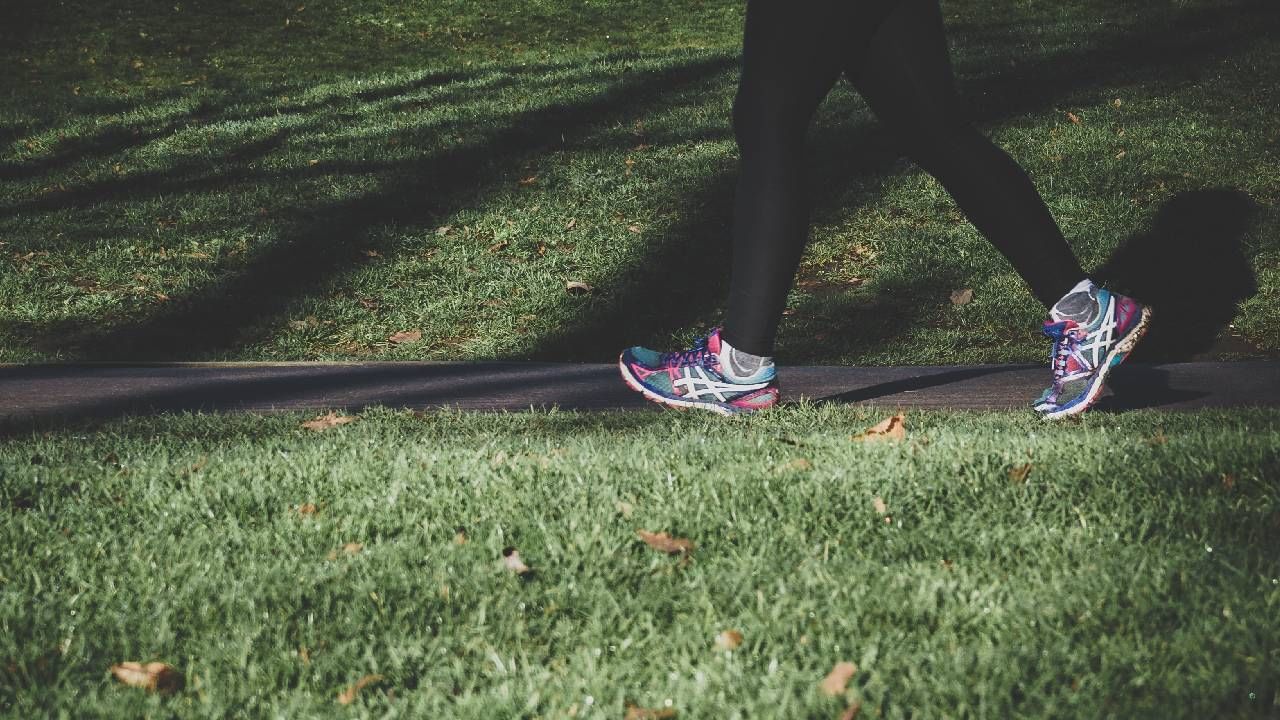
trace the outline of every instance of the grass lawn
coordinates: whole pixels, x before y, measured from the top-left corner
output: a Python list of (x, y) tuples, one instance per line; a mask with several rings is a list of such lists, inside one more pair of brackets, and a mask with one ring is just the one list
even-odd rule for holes
[[(10, 439), (0, 451), (0, 708), (16, 716), (324, 716), (339, 713), (338, 694), (366, 674), (382, 675), (342, 713), (373, 716), (484, 718), (622, 718), (625, 705), (677, 711), (680, 718), (831, 717), (860, 702), (863, 717), (1273, 717), (1280, 709), (1280, 496), (1280, 411), (1098, 414), (1067, 424), (1046, 424), (1025, 413), (913, 413), (903, 442), (857, 443), (849, 438), (884, 417), (883, 410), (793, 406), (733, 422), (696, 414), (415, 414), (375, 411), (319, 434), (298, 427), (304, 417), (179, 417), (115, 422), (94, 432), (72, 429)], [(187, 678), (180, 693), (154, 696), (113, 682), (108, 667), (123, 660), (168, 662)], [(656, 553), (637, 538), (637, 528), (690, 539), (697, 547), (685, 558)], [(828, 698), (817, 686), (839, 660), (858, 667), (844, 692)], [(500, 562), (511, 546), (534, 573), (519, 577)], [(732, 629), (744, 638), (734, 651), (716, 648), (714, 637)]]
[[(737, 79), (743, 4), (738, 0), (630, 4), (592, 1), (390, 3), (372, 0), (337, 3), (93, 3), (29, 3), (0, 28), (0, 166), (0, 363), (92, 359), (609, 359), (628, 344), (675, 345), (720, 320), (726, 280), (721, 269), (738, 163), (728, 115)], [(1146, 359), (1184, 359), (1219, 342), (1214, 356), (1253, 357), (1280, 352), (1280, 133), (1275, 122), (1280, 104), (1280, 13), (1271, 1), (1018, 2), (999, 9), (971, 0), (944, 2), (959, 86), (979, 125), (1028, 169), (1088, 269), (1162, 307), (1145, 349)], [(784, 362), (927, 364), (1040, 360), (1040, 307), (934, 181), (897, 156), (856, 94), (840, 84), (819, 112), (811, 137), (816, 208), (811, 242), (777, 350)], [(973, 302), (955, 307), (948, 297), (961, 287), (974, 289)], [(392, 334), (418, 330), (420, 342), (389, 342)], [(590, 292), (567, 292), (567, 281), (587, 282)]]

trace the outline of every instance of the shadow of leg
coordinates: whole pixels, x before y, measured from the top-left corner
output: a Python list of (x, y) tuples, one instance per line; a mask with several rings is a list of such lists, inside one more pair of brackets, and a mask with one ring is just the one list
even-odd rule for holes
[(1237, 190), (1218, 189), (1182, 193), (1169, 200), (1159, 211), (1150, 229), (1125, 241), (1108, 262), (1094, 273), (1095, 280), (1152, 306), (1155, 312), (1148, 334), (1131, 358), (1145, 362), (1184, 361), (1209, 348), (1234, 316), (1240, 303), (1257, 292), (1256, 281), (1241, 244), (1256, 217), (1256, 205), (1247, 194)]

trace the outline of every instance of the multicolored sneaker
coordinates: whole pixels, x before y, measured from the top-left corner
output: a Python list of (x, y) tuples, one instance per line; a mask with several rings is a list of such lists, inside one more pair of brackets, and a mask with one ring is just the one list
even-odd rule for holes
[(779, 398), (779, 390), (773, 365), (766, 366), (744, 382), (734, 382), (724, 375), (719, 356), (721, 349), (720, 328), (715, 328), (707, 337), (698, 339), (693, 348), (682, 352), (661, 353), (638, 346), (624, 350), (618, 363), (624, 382), (650, 400), (670, 407), (706, 409), (723, 415), (732, 415), (765, 409), (775, 405)]
[(1044, 322), (1043, 333), (1054, 340), (1051, 361), (1053, 376), (1052, 384), (1032, 405), (1046, 419), (1054, 419), (1084, 412), (1094, 403), (1103, 387), (1108, 373), (1125, 359), (1147, 330), (1151, 316), (1151, 310), (1130, 298), (1100, 288), (1095, 291), (1100, 312), (1089, 326), (1083, 326), (1071, 319), (1051, 319)]

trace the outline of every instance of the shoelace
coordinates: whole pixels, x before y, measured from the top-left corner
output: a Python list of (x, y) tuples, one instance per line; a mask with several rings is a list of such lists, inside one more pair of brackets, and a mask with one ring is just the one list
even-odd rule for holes
[(1053, 381), (1055, 385), (1059, 385), (1066, 374), (1069, 359), (1075, 352), (1079, 344), (1079, 340), (1072, 331), (1073, 329), (1064, 327), (1048, 333), (1055, 339), (1051, 361), (1053, 373)]
[(713, 355), (707, 347), (707, 337), (697, 338), (694, 345), (690, 350), (679, 352), (670, 352), (663, 355), (664, 364), (670, 367), (689, 365), (697, 365), (708, 366), (713, 364)]

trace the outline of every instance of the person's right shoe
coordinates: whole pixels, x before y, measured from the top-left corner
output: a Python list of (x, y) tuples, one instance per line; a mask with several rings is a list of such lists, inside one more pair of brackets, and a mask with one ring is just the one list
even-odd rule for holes
[(1110, 371), (1125, 359), (1146, 331), (1151, 317), (1151, 309), (1128, 297), (1098, 289), (1096, 299), (1100, 310), (1091, 325), (1083, 326), (1072, 320), (1047, 320), (1043, 327), (1044, 334), (1054, 340), (1051, 361), (1053, 374), (1052, 383), (1032, 405), (1046, 419), (1055, 419), (1084, 412), (1096, 401)]

